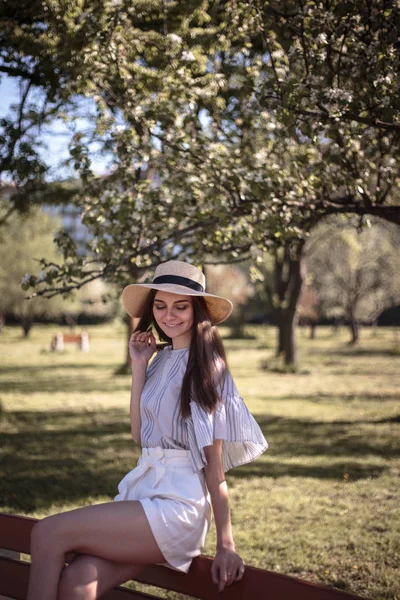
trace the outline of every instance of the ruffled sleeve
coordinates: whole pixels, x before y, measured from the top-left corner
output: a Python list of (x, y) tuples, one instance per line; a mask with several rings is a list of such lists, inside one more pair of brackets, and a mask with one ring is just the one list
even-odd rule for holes
[(189, 447), (191, 455), (192, 465), (195, 471), (201, 470), (207, 463), (204, 451), (204, 447), (212, 445), (215, 440), (219, 439), (223, 440), (222, 449), (222, 460), (224, 473), (232, 468), (252, 461), (259, 457), (268, 447), (268, 443), (264, 437), (259, 426), (247, 408), (238, 392), (230, 374), (227, 373), (221, 395), (221, 399), (214, 412), (210, 414), (196, 403), (191, 401), (191, 416), (188, 420), (188, 427)]

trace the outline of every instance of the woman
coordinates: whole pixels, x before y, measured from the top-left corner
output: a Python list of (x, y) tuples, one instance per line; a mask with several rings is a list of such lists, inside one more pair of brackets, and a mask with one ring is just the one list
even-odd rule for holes
[[(178, 261), (170, 261), (157, 267), (153, 283), (128, 285), (123, 292), (123, 302), (129, 316), (141, 318), (129, 344), (132, 362), (131, 427), (133, 440), (142, 446), (143, 453), (136, 467), (121, 480), (115, 502), (86, 507), (46, 518), (35, 525), (31, 540), (32, 561), (28, 600), (53, 600), (96, 599), (118, 584), (133, 578), (145, 565), (158, 563), (187, 572), (193, 557), (200, 554), (210, 524), (212, 504), (217, 534), (217, 547), (212, 569), (212, 577), (220, 591), (243, 576), (243, 562), (235, 550), (231, 527), (228, 494), (224, 472), (235, 466), (254, 460), (267, 448), (267, 442), (239, 395), (227, 367), (223, 345), (214, 325), (227, 319), (233, 308), (229, 300), (205, 293), (205, 276), (194, 266)], [(156, 351), (156, 340), (150, 325), (155, 327), (160, 339), (167, 342), (148, 367), (149, 360)], [(65, 568), (65, 555), (72, 551), (80, 554)]]

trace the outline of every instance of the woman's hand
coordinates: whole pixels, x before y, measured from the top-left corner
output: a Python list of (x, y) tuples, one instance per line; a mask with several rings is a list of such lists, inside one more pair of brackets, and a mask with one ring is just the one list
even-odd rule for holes
[(129, 349), (130, 355), (132, 362), (141, 361), (147, 363), (150, 359), (156, 349), (156, 340), (151, 330), (144, 332), (134, 332), (131, 337), (129, 343)]
[(245, 570), (243, 562), (239, 555), (233, 550), (226, 548), (218, 549), (212, 565), (212, 580), (218, 587), (218, 591), (221, 593), (226, 585), (230, 585), (235, 581), (242, 579)]

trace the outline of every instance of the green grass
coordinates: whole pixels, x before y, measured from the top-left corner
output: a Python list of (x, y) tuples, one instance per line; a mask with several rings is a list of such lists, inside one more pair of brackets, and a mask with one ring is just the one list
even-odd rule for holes
[[(226, 340), (229, 360), (237, 385), (268, 439), (271, 447), (259, 460), (228, 473), (236, 545), (246, 563), (344, 589), (377, 600), (400, 598), (398, 567), (400, 560), (400, 527), (398, 494), (400, 409), (399, 403), (400, 361), (395, 332), (389, 329), (363, 330), (361, 348), (353, 349), (347, 345), (348, 332), (333, 333), (328, 327), (319, 329), (315, 340), (309, 340), (302, 331), (299, 335), (301, 366), (299, 373), (282, 374), (261, 368), (262, 363), (274, 367), (273, 352), (275, 330), (260, 327), (248, 329), (257, 339)], [(5, 328), (0, 337), (0, 510), (40, 517), (81, 505), (106, 501), (115, 496), (118, 480), (134, 465), (140, 450), (131, 442), (128, 415), (130, 378), (114, 375), (124, 356), (125, 333), (122, 325), (89, 328), (92, 349), (85, 355), (69, 344), (61, 355), (48, 350), (55, 327), (34, 327), (30, 340), (22, 340), (19, 329)], [(214, 553), (215, 531), (211, 530), (204, 553)], [(166, 593), (165, 598), (180, 598), (178, 594)]]

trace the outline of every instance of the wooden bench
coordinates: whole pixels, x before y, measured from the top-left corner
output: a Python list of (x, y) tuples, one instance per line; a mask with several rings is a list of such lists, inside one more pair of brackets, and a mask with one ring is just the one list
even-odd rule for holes
[(80, 334), (63, 334), (62, 332), (58, 332), (53, 338), (51, 342), (51, 350), (56, 351), (64, 351), (64, 343), (76, 343), (83, 352), (89, 352), (89, 337), (87, 332), (83, 332)]
[[(227, 600), (350, 600), (361, 600), (358, 596), (279, 574), (247, 566), (243, 580), (235, 583), (220, 594), (211, 579), (212, 558), (202, 556), (194, 559), (188, 574), (183, 574), (165, 567), (151, 566), (143, 570), (136, 580), (150, 585), (188, 595), (201, 600), (219, 600), (223, 598)], [(0, 548), (5, 549), (7, 556), (0, 556), (0, 596), (17, 600), (26, 600), (30, 564), (20, 559), (20, 553), (30, 554), (30, 533), (36, 519), (0, 513)], [(107, 600), (156, 600), (159, 596), (119, 587), (103, 596)]]

